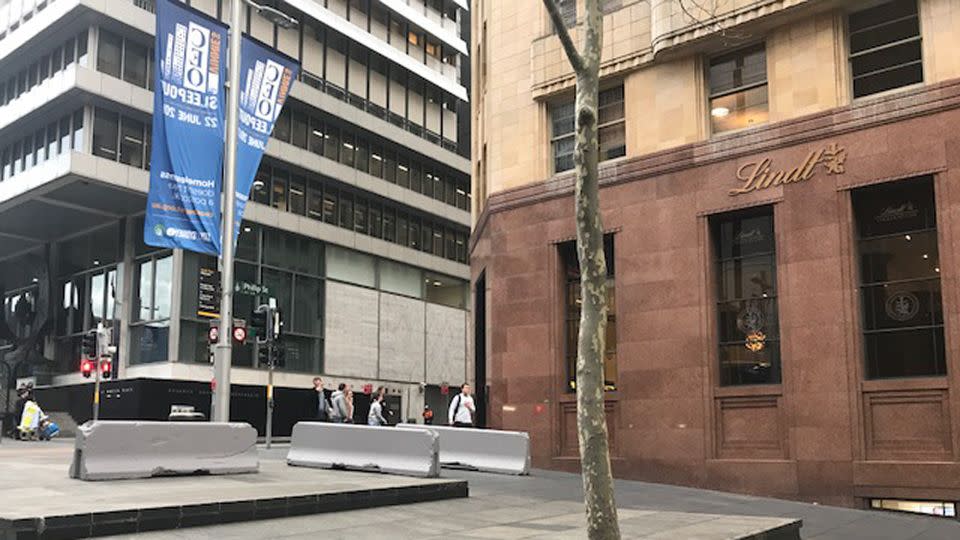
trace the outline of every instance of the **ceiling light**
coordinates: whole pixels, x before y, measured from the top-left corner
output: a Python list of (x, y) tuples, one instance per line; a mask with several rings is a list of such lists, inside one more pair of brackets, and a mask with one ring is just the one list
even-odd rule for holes
[(435, 287), (439, 287), (443, 285), (442, 284), (440, 281), (434, 281), (433, 284)]
[(940, 268), (939, 267), (935, 267), (935, 272), (939, 273), (940, 272)]
[(716, 107), (711, 110), (711, 116), (719, 118), (726, 117), (731, 112), (728, 108), (720, 106), (721, 107)]
[(929, 255), (928, 254), (924, 254), (922, 255), (923, 259), (929, 259)]
[(251, 227), (247, 226), (246, 225), (243, 229), (244, 232), (251, 232)]
[(98, 260), (94, 260), (93, 263), (95, 266), (99, 266), (100, 265), (100, 261)]

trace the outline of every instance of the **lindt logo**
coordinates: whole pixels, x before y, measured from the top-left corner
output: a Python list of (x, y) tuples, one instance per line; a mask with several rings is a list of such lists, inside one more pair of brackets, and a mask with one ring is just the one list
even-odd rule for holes
[(760, 242), (764, 239), (764, 235), (760, 229), (755, 228), (748, 231), (741, 231), (734, 237), (734, 242), (741, 245), (746, 244), (750, 244)]
[(188, 25), (176, 24), (174, 33), (168, 34), (164, 58), (161, 65), (164, 80), (170, 81), (177, 85), (196, 92), (217, 94), (220, 85), (219, 76), (220, 34), (191, 21)]
[(789, 170), (776, 170), (772, 168), (773, 161), (769, 158), (744, 164), (737, 170), (737, 178), (744, 184), (740, 187), (729, 191), (730, 197), (787, 184), (802, 182), (810, 179), (815, 176), (818, 165), (824, 167), (829, 175), (843, 174), (845, 170), (845, 163), (847, 155), (846, 149), (834, 143), (822, 148), (809, 152), (801, 164)]
[(916, 218), (919, 214), (919, 211), (913, 203), (908, 201), (898, 206), (888, 206), (874, 218), (877, 223), (884, 223), (906, 219)]

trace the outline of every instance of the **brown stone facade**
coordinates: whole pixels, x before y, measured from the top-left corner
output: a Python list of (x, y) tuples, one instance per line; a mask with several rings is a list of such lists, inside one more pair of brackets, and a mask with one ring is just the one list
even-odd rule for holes
[[(615, 234), (618, 380), (617, 391), (608, 393), (608, 416), (616, 474), (622, 477), (858, 507), (871, 497), (960, 501), (960, 252), (954, 247), (960, 237), (960, 93), (960, 80), (858, 102), (853, 105), (602, 166), (601, 202), (605, 229)], [(485, 275), (487, 316), (485, 323), (490, 426), (530, 432), (535, 467), (575, 470), (577, 466), (575, 396), (567, 391), (564, 359), (562, 270), (556, 244), (574, 237), (571, 175), (494, 195), (479, 218), (472, 243), (472, 276)], [(936, 197), (947, 369), (944, 377), (871, 380), (865, 374), (851, 188), (931, 174)], [(782, 384), (727, 387), (719, 385), (716, 307), (709, 216), (735, 209), (770, 204), (774, 209), (782, 366)], [(736, 176), (765, 159), (785, 174), (765, 188), (731, 196), (745, 182)], [(825, 148), (846, 151), (840, 172), (819, 164), (805, 177), (801, 169), (810, 154)]]

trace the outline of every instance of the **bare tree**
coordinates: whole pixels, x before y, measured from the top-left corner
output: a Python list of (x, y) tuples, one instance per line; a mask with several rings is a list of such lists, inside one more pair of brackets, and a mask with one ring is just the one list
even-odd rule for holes
[(603, 229), (599, 207), (598, 172), (598, 112), (599, 70), (602, 45), (602, 16), (598, 0), (585, 0), (582, 51), (578, 51), (565, 24), (556, 0), (543, 0), (576, 77), (575, 119), (576, 139), (574, 158), (576, 174), (575, 203), (577, 250), (580, 269), (582, 306), (579, 331), (576, 376), (578, 436), (588, 533), (590, 540), (618, 540), (620, 536), (611, 469), (605, 409), (603, 369), (608, 308), (606, 283), (607, 270), (604, 252)]

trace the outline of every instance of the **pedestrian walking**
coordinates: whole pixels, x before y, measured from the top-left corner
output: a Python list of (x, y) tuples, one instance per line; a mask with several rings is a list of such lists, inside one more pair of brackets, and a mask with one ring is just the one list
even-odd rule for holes
[(423, 416), (424, 424), (429, 425), (433, 424), (434, 413), (432, 409), (431, 409), (429, 405), (425, 405), (422, 415)]
[(354, 393), (351, 385), (347, 384), (345, 392), (345, 401), (347, 406), (347, 410), (348, 414), (344, 421), (346, 423), (354, 423), (354, 414), (355, 410), (354, 403)]
[(323, 386), (323, 382), (321, 377), (315, 377), (313, 380), (313, 393), (310, 400), (311, 406), (308, 415), (312, 415), (313, 419), (320, 422), (325, 422), (330, 421), (331, 406), (329, 400), (326, 396)]
[(468, 384), (462, 384), (460, 393), (455, 396), (451, 402), (448, 414), (449, 424), (456, 427), (473, 427), (473, 419), (475, 412), (475, 405), (474, 400), (471, 394), (471, 386)]
[(346, 423), (351, 417), (347, 403), (346, 393), (349, 389), (349, 385), (344, 383), (340, 383), (337, 390), (332, 394), (331, 401), (331, 421), (335, 423)]
[(368, 425), (373, 426), (383, 426), (387, 424), (387, 422), (383, 415), (383, 402), (384, 396), (378, 393), (372, 400), (368, 416)]

